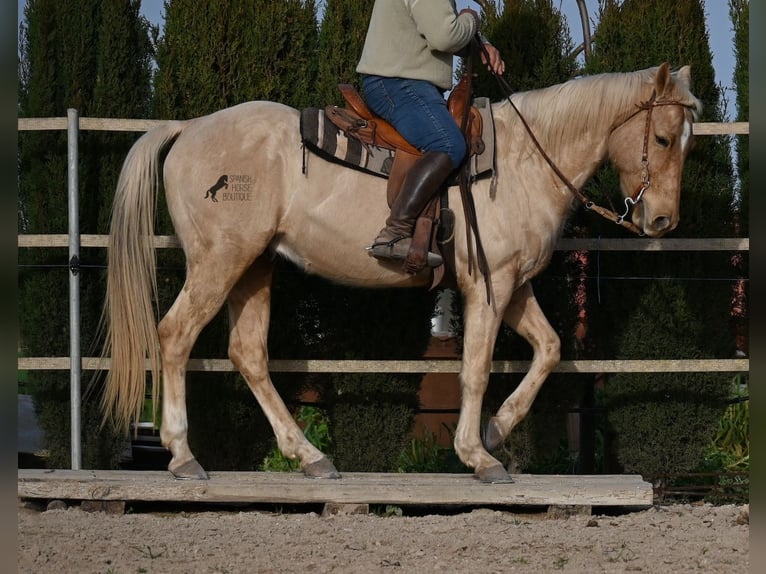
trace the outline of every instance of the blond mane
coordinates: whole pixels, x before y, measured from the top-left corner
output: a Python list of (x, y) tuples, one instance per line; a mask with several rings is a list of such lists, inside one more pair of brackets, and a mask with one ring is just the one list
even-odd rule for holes
[[(657, 67), (626, 73), (605, 73), (581, 77), (548, 87), (514, 94), (513, 101), (536, 134), (545, 134), (545, 148), (555, 155), (560, 147), (564, 147), (577, 140), (587, 131), (610, 131), (636, 110), (636, 106), (650, 97)], [(701, 112), (701, 103), (691, 92), (686, 84), (678, 79), (677, 73), (673, 73), (672, 93), (664, 95), (668, 99), (674, 99), (691, 109), (695, 120)]]

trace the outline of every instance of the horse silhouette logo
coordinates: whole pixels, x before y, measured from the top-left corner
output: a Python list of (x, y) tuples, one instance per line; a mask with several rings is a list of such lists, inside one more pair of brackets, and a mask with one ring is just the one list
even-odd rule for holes
[(213, 202), (219, 202), (216, 198), (217, 191), (221, 189), (228, 189), (228, 175), (225, 174), (220, 176), (216, 183), (206, 191), (205, 198), (210, 197)]

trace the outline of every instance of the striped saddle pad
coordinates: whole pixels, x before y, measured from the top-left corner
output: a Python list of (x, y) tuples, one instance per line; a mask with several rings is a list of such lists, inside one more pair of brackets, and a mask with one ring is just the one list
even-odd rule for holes
[[(300, 123), (300, 132), (304, 148), (328, 160), (387, 179), (393, 161), (394, 151), (380, 147), (364, 144), (357, 139), (348, 136), (327, 118), (323, 109), (308, 108), (301, 110)], [(471, 174), (476, 179), (494, 174), (494, 128), (491, 111), (491, 106), (488, 98), (474, 98), (473, 105), (481, 113), (483, 124), (482, 138), (485, 144), (483, 153), (471, 156)]]

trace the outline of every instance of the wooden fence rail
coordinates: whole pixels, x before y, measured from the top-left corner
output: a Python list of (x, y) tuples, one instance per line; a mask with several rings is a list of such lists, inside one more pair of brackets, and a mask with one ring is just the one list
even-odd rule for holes
[[(560, 238), (555, 249), (561, 251), (586, 250), (601, 251), (749, 251), (749, 238), (663, 238), (659, 239), (643, 238)], [(18, 248), (67, 247), (69, 239), (67, 234), (20, 234), (18, 238)], [(82, 234), (80, 238), (80, 246), (87, 248), (107, 248), (108, 235)], [(154, 236), (154, 248), (180, 248), (180, 243), (175, 236)]]
[[(168, 120), (133, 119), (97, 118), (79, 117), (79, 130), (106, 131), (118, 131), (143, 132), (167, 122)], [(749, 122), (699, 122), (693, 124), (693, 134), (698, 135), (749, 135)], [(18, 118), (18, 131), (26, 131), (67, 130), (67, 117), (50, 117), (48, 118)]]
[[(269, 370), (273, 372), (350, 373), (460, 373), (461, 365), (460, 360), (442, 359), (398, 360), (332, 360), (310, 359), (269, 360)], [(566, 373), (676, 372), (741, 372), (749, 370), (749, 359), (662, 359), (658, 360), (563, 360), (553, 372)], [(69, 370), (72, 364), (69, 357), (26, 357), (18, 359), (18, 369), (23, 370)], [(236, 370), (229, 359), (189, 359), (186, 371), (209, 372), (232, 372)], [(491, 373), (526, 373), (529, 369), (530, 361), (497, 360), (492, 362)], [(110, 370), (111, 360), (94, 357), (82, 357), (82, 370)], [(150, 371), (148, 361), (145, 368)]]

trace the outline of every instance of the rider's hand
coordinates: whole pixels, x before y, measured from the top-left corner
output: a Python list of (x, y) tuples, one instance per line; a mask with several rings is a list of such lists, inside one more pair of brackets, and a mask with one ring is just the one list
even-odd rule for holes
[[(505, 71), (505, 64), (499, 52), (492, 44), (484, 43), (484, 48), (487, 52), (482, 51), (481, 56), (482, 62), (487, 65), (488, 70), (497, 75), (502, 75)], [(489, 58), (487, 61), (487, 54)]]

